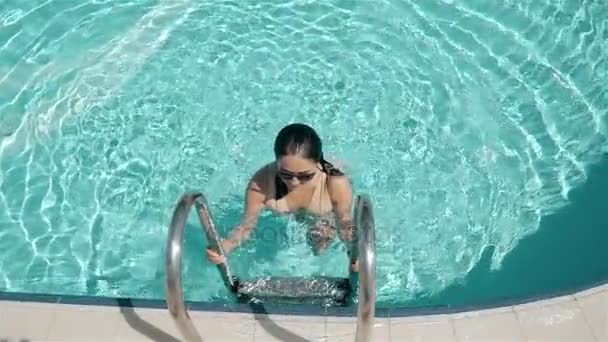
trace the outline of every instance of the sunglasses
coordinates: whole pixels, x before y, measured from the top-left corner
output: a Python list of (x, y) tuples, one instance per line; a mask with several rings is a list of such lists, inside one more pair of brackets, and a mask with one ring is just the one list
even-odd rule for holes
[(280, 169), (278, 172), (279, 177), (285, 180), (290, 180), (294, 178), (297, 178), (300, 183), (304, 183), (309, 181), (314, 177), (316, 173), (315, 172), (295, 173)]

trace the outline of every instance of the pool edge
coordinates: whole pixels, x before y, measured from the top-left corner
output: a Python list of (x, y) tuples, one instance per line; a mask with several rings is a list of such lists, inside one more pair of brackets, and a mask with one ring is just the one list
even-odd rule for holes
[[(603, 288), (608, 289), (608, 278), (586, 286), (579, 286), (541, 295), (518, 298), (505, 298), (491, 302), (466, 305), (445, 305), (410, 307), (376, 307), (376, 317), (401, 317), (452, 314), (484, 310), (489, 310), (527, 304), (576, 294), (589, 291), (602, 291)], [(263, 314), (301, 316), (356, 317), (356, 307), (322, 307), (318, 305), (294, 304), (284, 304), (280, 305), (272, 304), (221, 303), (193, 301), (186, 301), (188, 311)], [(121, 307), (157, 309), (168, 309), (165, 299), (154, 299), (88, 296), (51, 294), (25, 293), (0, 291), (0, 302), (8, 301), (46, 303), (73, 305)]]

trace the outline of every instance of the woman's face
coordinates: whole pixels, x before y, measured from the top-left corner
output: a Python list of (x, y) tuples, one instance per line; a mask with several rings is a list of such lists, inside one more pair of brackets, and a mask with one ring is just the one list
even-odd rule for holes
[(317, 162), (313, 160), (296, 155), (288, 155), (279, 158), (277, 161), (278, 175), (286, 185), (289, 191), (293, 190), (302, 185), (309, 183), (320, 170)]

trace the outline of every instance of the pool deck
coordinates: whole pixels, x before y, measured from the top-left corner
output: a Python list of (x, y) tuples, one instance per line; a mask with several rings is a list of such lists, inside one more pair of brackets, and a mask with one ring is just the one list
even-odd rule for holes
[[(608, 284), (568, 295), (517, 305), (478, 311), (470, 311), (451, 314), (376, 318), (372, 341), (608, 341)], [(166, 309), (48, 303), (27, 301), (0, 300), (0, 342), (69, 341), (183, 341)], [(355, 317), (284, 315), (200, 311), (190, 310), (190, 316), (205, 341), (354, 341), (355, 329)]]

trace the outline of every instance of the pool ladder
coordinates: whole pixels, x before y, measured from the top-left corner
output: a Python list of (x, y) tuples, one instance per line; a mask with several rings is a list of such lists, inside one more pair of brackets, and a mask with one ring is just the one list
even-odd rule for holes
[[(165, 255), (166, 279), (166, 300), (170, 313), (176, 324), (179, 331), (187, 342), (203, 342), (202, 338), (195, 327), (187, 311), (183, 297), (182, 276), (181, 267), (183, 236), (189, 212), (194, 204), (202, 224), (204, 221), (211, 222), (207, 202), (203, 194), (199, 192), (183, 194), (174, 211), (169, 231)], [(357, 325), (355, 338), (355, 342), (370, 342), (375, 314), (376, 290), (375, 255), (375, 227), (371, 199), (363, 193), (355, 198), (354, 218), (356, 231), (353, 257), (359, 257), (358, 291)], [(231, 280), (229, 275), (223, 280), (228, 284)], [(213, 229), (213, 234), (217, 236), (217, 232)]]

